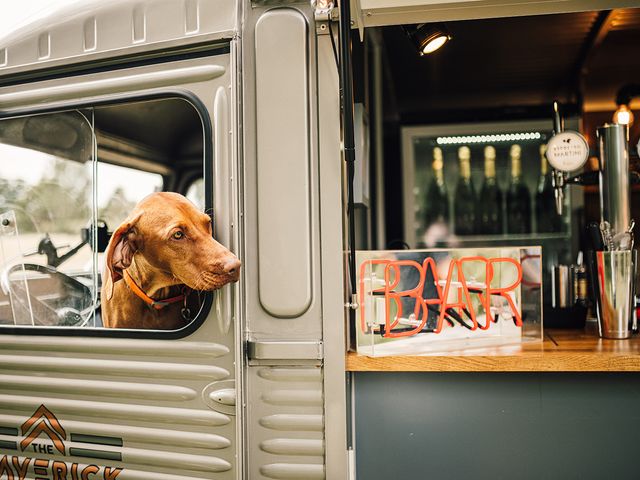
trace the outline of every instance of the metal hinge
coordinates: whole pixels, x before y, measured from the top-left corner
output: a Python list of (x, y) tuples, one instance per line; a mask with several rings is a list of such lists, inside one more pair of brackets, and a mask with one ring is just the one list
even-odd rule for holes
[(335, 2), (332, 0), (311, 0), (311, 5), (314, 10), (314, 17), (316, 22), (321, 21), (329, 21), (331, 18), (332, 12), (335, 6)]
[(359, 307), (358, 301), (358, 297), (356, 293), (355, 293), (351, 295), (351, 302), (345, 304), (345, 308), (350, 309), (357, 310)]

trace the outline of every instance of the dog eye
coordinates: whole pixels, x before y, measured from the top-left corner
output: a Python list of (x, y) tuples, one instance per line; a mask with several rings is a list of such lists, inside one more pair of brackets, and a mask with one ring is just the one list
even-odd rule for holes
[(174, 239), (179, 240), (184, 238), (184, 234), (182, 231), (178, 230), (172, 236)]

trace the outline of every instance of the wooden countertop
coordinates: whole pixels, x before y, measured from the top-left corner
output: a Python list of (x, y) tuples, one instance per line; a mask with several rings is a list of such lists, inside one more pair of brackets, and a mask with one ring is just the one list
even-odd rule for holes
[(584, 330), (545, 330), (544, 341), (540, 343), (477, 349), (451, 355), (445, 354), (431, 354), (423, 356), (369, 357), (350, 352), (346, 358), (346, 370), (351, 371), (379, 371), (390, 372), (397, 371), (466, 372), (577, 372), (616, 371), (621, 372), (636, 371), (640, 372), (640, 336), (636, 335), (626, 340), (600, 339), (592, 327)]

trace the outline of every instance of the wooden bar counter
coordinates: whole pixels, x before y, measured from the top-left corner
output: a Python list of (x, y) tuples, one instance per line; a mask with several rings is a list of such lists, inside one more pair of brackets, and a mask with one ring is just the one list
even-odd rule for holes
[(449, 354), (433, 354), (418, 356), (370, 357), (350, 352), (346, 358), (346, 367), (347, 371), (424, 372), (635, 372), (640, 371), (640, 336), (636, 335), (626, 340), (612, 340), (599, 338), (592, 324), (584, 330), (564, 330), (546, 329), (543, 342), (510, 346), (467, 350), (461, 353)]

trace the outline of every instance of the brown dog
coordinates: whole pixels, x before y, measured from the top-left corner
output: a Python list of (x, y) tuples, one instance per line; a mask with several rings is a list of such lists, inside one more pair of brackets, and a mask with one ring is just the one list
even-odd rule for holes
[(228, 283), (237, 281), (241, 264), (236, 256), (212, 238), (212, 226), (210, 217), (196, 208), (189, 200), (177, 193), (162, 192), (149, 195), (137, 204), (132, 213), (114, 232), (106, 251), (106, 267), (104, 273), (101, 299), (102, 305), (102, 319), (105, 327), (143, 329), (178, 329), (188, 322), (181, 313), (191, 295), (185, 295), (187, 289), (200, 291), (217, 289)]

